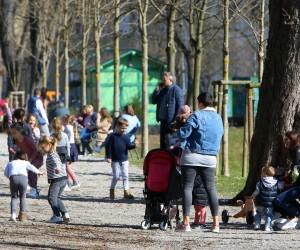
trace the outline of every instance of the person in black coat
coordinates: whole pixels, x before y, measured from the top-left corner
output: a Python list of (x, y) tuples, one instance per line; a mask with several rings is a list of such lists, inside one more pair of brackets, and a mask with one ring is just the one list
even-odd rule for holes
[(195, 214), (194, 221), (191, 225), (191, 227), (195, 229), (196, 228), (203, 229), (207, 226), (205, 225), (206, 221), (206, 206), (208, 205), (208, 201), (207, 194), (201, 179), (200, 174), (195, 177), (194, 185), (192, 193), (193, 197), (193, 203), (195, 211)]

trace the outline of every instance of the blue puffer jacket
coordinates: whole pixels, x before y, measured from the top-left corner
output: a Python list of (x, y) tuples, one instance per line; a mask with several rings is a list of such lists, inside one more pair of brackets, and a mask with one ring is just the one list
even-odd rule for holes
[(256, 206), (271, 207), (273, 206), (273, 201), (276, 197), (278, 194), (279, 189), (278, 186), (278, 182), (274, 185), (272, 187), (268, 187), (264, 185), (262, 181), (260, 181), (260, 192), (256, 198), (256, 202), (255, 200)]
[[(184, 105), (184, 101), (183, 92), (181, 88), (177, 85), (174, 82), (173, 84), (167, 87), (162, 88), (161, 90), (157, 90), (155, 89), (152, 95), (152, 104), (157, 104), (156, 115), (156, 119), (158, 122), (163, 120), (167, 122), (169, 124), (175, 121), (175, 117), (177, 116), (179, 112), (179, 108)], [(163, 116), (167, 116), (162, 119), (162, 113), (161, 115), (159, 110), (163, 110), (163, 106), (162, 108), (161, 105), (166, 105), (165, 110), (166, 115), (163, 115)]]
[(223, 133), (223, 125), (222, 120), (219, 114), (212, 108), (208, 108), (196, 111), (189, 117), (189, 118), (183, 126), (178, 130), (178, 135), (181, 141), (181, 148), (189, 150), (190, 152), (202, 154), (213, 155), (218, 155), (220, 148), (220, 143)]

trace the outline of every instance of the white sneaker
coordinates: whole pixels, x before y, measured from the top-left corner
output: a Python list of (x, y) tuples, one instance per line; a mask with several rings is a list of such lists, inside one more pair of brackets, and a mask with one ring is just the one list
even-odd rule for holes
[(283, 230), (295, 229), (297, 225), (298, 219), (294, 219), (290, 220), (288, 220), (284, 223), (275, 225), (280, 229)]
[(70, 217), (68, 213), (67, 212), (62, 216), (63, 220), (63, 223), (67, 223), (65, 224), (69, 223), (70, 219)]
[(271, 227), (266, 226), (265, 229), (266, 232), (273, 232), (273, 228)]
[(184, 223), (182, 222), (180, 223), (179, 223), (175, 229), (176, 232), (190, 232), (191, 230), (190, 225), (184, 225)]
[(80, 183), (77, 181), (75, 181), (71, 186), (71, 188), (75, 188), (80, 187)]
[(62, 223), (63, 222), (63, 218), (58, 216), (53, 216), (53, 218), (52, 216), (48, 222), (51, 223)]
[(27, 191), (30, 191), (31, 188), (28, 184), (27, 187)]
[(8, 220), (13, 221), (15, 222), (16, 220), (16, 215), (17, 214), (13, 213), (11, 214), (11, 218)]
[(295, 229), (300, 229), (300, 220), (299, 218), (295, 227)]
[(71, 190), (68, 185), (66, 185), (63, 191), (68, 192), (72, 191)]
[(279, 218), (274, 220), (274, 224), (282, 224), (286, 222), (288, 220), (285, 218)]
[(38, 198), (39, 196), (39, 194), (36, 188), (31, 188), (30, 193), (29, 191), (28, 197), (33, 198)]

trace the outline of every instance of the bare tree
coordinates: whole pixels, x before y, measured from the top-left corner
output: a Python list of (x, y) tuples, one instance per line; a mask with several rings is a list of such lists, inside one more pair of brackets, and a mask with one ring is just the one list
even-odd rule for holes
[(270, 21), (268, 43), (262, 83), (260, 89), (260, 96), (256, 120), (256, 124), (251, 144), (250, 163), (249, 173), (245, 187), (239, 196), (243, 196), (251, 193), (255, 189), (255, 184), (259, 178), (261, 168), (266, 165), (277, 166), (286, 166), (282, 163), (287, 163), (285, 152), (280, 147), (279, 135), (283, 135), (287, 131), (292, 130), (299, 131), (300, 127), (300, 106), (299, 108), (300, 99), (299, 70), (300, 70), (298, 49), (300, 44), (299, 16), (300, 8), (300, 2), (296, 0), (284, 1), (275, 0), (269, 2), (269, 15)]

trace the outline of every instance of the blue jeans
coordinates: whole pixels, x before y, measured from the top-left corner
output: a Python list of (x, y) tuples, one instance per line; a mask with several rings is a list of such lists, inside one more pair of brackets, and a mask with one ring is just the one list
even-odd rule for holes
[(66, 178), (55, 182), (53, 182), (51, 183), (48, 191), (48, 201), (53, 211), (53, 214), (56, 216), (60, 217), (60, 216), (65, 214), (67, 211), (61, 199), (61, 195), (67, 183), (67, 179)]
[(83, 128), (80, 133), (80, 138), (82, 145), (82, 152), (84, 155), (87, 145), (87, 140), (90, 139), (93, 132), (93, 131), (86, 128)]
[(299, 217), (300, 215), (300, 205), (298, 201), (295, 199), (299, 199), (300, 197), (300, 186), (298, 186), (290, 189), (280, 194), (275, 198), (274, 203), (283, 210), (287, 212), (289, 214)]
[(124, 190), (128, 190), (129, 188), (129, 183), (128, 166), (129, 162), (128, 161), (120, 162), (114, 162), (114, 160), (111, 164), (112, 172), (113, 172), (113, 176), (111, 184), (111, 189), (115, 189), (118, 181), (120, 178), (120, 176), (122, 176), (123, 184), (123, 188)]
[(260, 226), (261, 224), (261, 217), (264, 216), (265, 216), (265, 227), (272, 227), (273, 209), (273, 207), (267, 207), (257, 206), (256, 209), (256, 213), (254, 217), (255, 219), (255, 224), (256, 226)]

